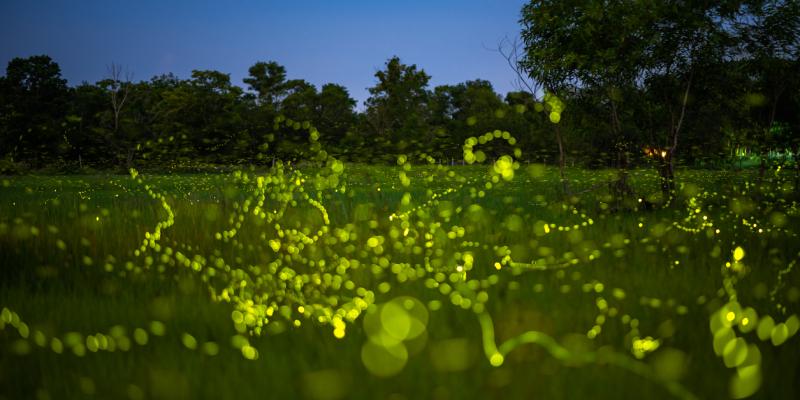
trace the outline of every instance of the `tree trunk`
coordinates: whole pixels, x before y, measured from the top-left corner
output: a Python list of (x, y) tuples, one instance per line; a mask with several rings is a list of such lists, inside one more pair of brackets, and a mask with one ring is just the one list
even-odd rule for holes
[(795, 171), (796, 169), (795, 177), (795, 186), (794, 184), (795, 191), (795, 195), (800, 189), (800, 154), (797, 153), (800, 149), (796, 143), (793, 147), (793, 155), (795, 163)]
[(624, 148), (618, 145), (617, 161), (618, 175), (617, 180), (609, 184), (609, 188), (613, 196), (615, 205), (613, 209), (619, 210), (631, 205), (631, 198), (634, 193), (628, 182), (628, 162), (627, 155)]
[(556, 124), (556, 135), (559, 151), (559, 170), (560, 178), (562, 186), (563, 194), (568, 197), (570, 193), (568, 181), (565, 175), (565, 155), (562, 137), (560, 127), (560, 125)]
[(134, 168), (133, 167), (133, 159), (135, 151), (136, 150), (132, 147), (128, 147), (126, 154), (126, 169)]
[[(779, 90), (775, 95), (772, 103), (768, 121), (768, 124), (764, 133), (765, 141), (769, 141), (769, 137), (773, 124), (774, 124), (778, 101), (782, 90)], [(769, 156), (769, 148), (767, 148), (765, 154), (763, 154), (760, 161), (759, 172), (759, 184), (765, 176), (766, 172), (767, 166), (766, 164)]]
[(681, 130), (684, 119), (693, 77), (693, 72), (691, 72), (682, 99), (680, 115), (676, 124), (672, 122), (671, 131), (672, 134), (670, 147), (667, 149), (662, 161), (661, 174), (661, 186), (665, 204), (671, 203), (675, 193), (674, 161), (677, 148), (679, 134)]
[(621, 125), (619, 118), (615, 101), (611, 99), (611, 125), (614, 132), (614, 136), (618, 139), (617, 148), (617, 158), (618, 178), (611, 186), (612, 195), (614, 196), (618, 209), (622, 207), (624, 201), (633, 195), (633, 191), (628, 182), (628, 159), (622, 139)]
[(671, 152), (667, 152), (665, 156), (661, 158), (659, 165), (660, 184), (664, 201), (667, 202), (671, 200), (675, 189), (674, 166), (673, 156)]

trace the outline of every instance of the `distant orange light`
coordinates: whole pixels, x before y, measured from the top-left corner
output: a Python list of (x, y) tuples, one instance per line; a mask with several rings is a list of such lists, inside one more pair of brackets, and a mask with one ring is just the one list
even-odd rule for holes
[(649, 147), (645, 147), (642, 149), (645, 155), (651, 157), (657, 157), (666, 158), (669, 153), (669, 149), (662, 149)]

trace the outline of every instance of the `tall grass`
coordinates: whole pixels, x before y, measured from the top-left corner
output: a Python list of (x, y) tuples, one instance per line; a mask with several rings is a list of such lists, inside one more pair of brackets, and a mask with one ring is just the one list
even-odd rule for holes
[[(565, 198), (559, 190), (558, 172), (552, 168), (519, 166), (512, 180), (491, 182), (491, 167), (386, 167), (347, 165), (334, 183), (314, 186), (319, 170), (249, 171), (239, 175), (28, 177), (4, 178), (0, 193), (0, 308), (5, 308), (0, 337), (0, 398), (10, 398), (431, 398), (722, 398), (746, 392), (729, 387), (739, 370), (715, 352), (710, 320), (734, 301), (793, 329), (791, 319), (800, 309), (800, 280), (794, 264), (799, 256), (797, 193), (789, 178), (776, 173), (761, 182), (748, 172), (682, 171), (677, 179), (684, 184), (673, 207), (645, 209), (636, 203), (616, 205), (603, 183), (614, 175), (611, 171), (567, 170), (577, 196)], [(800, 343), (795, 336), (778, 345), (743, 328), (738, 311), (731, 330), (759, 349), (760, 359), (754, 398), (798, 398), (800, 389)], [(371, 366), (364, 349), (377, 340), (377, 355), (403, 349), (401, 369), (385, 374)], [(639, 197), (657, 199), (658, 181), (652, 171), (634, 171), (631, 179)], [(392, 299), (416, 298), (429, 317), (424, 321), (409, 309), (390, 314)], [(354, 318), (334, 322), (337, 310), (365, 302)], [(423, 325), (421, 335), (396, 334), (406, 323)], [(319, 232), (323, 233), (293, 254), (286, 247)], [(259, 324), (239, 321), (259, 304), (274, 311), (252, 311)], [(264, 195), (263, 212), (280, 216), (261, 218), (253, 210), (260, 195)], [(279, 278), (289, 268), (306, 282)], [(161, 237), (148, 244), (147, 237), (162, 222)], [(318, 201), (329, 217), (329, 224), (307, 198)], [(523, 344), (536, 331), (545, 342)], [(345, 258), (352, 266), (338, 273), (335, 266)], [(276, 178), (259, 189), (257, 176)], [(746, 255), (736, 264), (734, 249), (741, 247)], [(489, 349), (504, 350), (502, 362)], [(724, 288), (736, 287), (734, 299)], [(281, 241), (276, 252), (269, 241)]]

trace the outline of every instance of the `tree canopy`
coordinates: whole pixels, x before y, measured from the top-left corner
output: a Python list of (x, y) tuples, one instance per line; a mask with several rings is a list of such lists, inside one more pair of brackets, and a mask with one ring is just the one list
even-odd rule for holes
[[(583, 165), (591, 167), (650, 164), (660, 169), (669, 192), (675, 165), (725, 166), (742, 154), (758, 155), (767, 161), (771, 154), (797, 150), (800, 136), (800, 4), (791, 0), (741, 0), (692, 2), (669, 0), (532, 0), (521, 9), (519, 60), (509, 58), (509, 78), (530, 78), (543, 92), (528, 88), (501, 96), (489, 82), (480, 78), (430, 87), (431, 76), (422, 68), (393, 56), (374, 74), (374, 83), (360, 111), (346, 87), (330, 82), (319, 87), (301, 78), (288, 78), (287, 69), (276, 61), (255, 61), (241, 83), (231, 81), (229, 73), (195, 69), (187, 79), (168, 74), (132, 83), (127, 72), (112, 63), (108, 76), (97, 82), (68, 86), (57, 63), (46, 55), (11, 59), (0, 82), (0, 173), (47, 168), (67, 171), (139, 167), (195, 169), (234, 164), (270, 164), (277, 159), (301, 159), (306, 140), (295, 128), (306, 122), (318, 128), (325, 151), (354, 162), (392, 162), (397, 154), (419, 155), (443, 162), (461, 162), (464, 141), (497, 130), (507, 130), (520, 140), (523, 161)], [(490, 147), (485, 154), (488, 159), (495, 155)], [(276, 118), (292, 123), (276, 125)]]

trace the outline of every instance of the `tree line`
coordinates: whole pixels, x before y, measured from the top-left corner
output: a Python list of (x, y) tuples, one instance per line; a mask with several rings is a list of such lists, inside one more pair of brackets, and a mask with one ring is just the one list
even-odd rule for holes
[[(345, 87), (332, 83), (317, 87), (302, 79), (287, 79), (286, 69), (275, 61), (253, 63), (240, 87), (221, 71), (195, 70), (186, 80), (169, 73), (134, 83), (124, 69), (112, 63), (104, 80), (70, 87), (62, 77), (58, 64), (47, 55), (11, 59), (0, 82), (0, 174), (42, 169), (63, 171), (125, 169), (131, 167), (182, 170), (245, 164), (267, 165), (277, 160), (302, 160), (309, 149), (303, 123), (317, 127), (324, 151), (350, 162), (391, 163), (400, 153), (438, 162), (461, 163), (464, 140), (497, 130), (512, 132), (523, 151), (522, 160), (552, 164), (626, 168), (647, 162), (659, 169), (669, 190), (675, 163), (696, 166), (725, 166), (744, 151), (765, 156), (771, 152), (796, 152), (800, 137), (800, 13), (797, 1), (753, 0), (687, 2), (666, 0), (535, 0), (523, 6), (521, 42), (502, 42), (497, 48), (509, 63), (509, 75), (518, 77), (518, 90), (500, 96), (488, 81), (477, 79), (457, 84), (430, 87), (430, 74), (393, 56), (377, 73), (361, 112)], [(497, 147), (482, 150), (488, 159), (511, 151)], [(274, 124), (277, 117), (293, 123)]]
[[(511, 93), (504, 99), (496, 93), (488, 81), (478, 80), (429, 88), (430, 75), (413, 65), (404, 65), (397, 56), (389, 59), (376, 78), (363, 112), (356, 112), (356, 102), (343, 86), (330, 83), (318, 88), (304, 80), (287, 80), (285, 68), (276, 62), (257, 62), (251, 68), (242, 88), (232, 82), (229, 75), (218, 71), (195, 70), (187, 80), (170, 74), (156, 76), (148, 81), (131, 82), (118, 65), (109, 65), (106, 79), (70, 87), (61, 76), (58, 64), (49, 57), (43, 55), (10, 60), (0, 83), (0, 154), (5, 168), (127, 168), (136, 164), (163, 167), (270, 163), (274, 159), (301, 159), (309, 141), (300, 128), (304, 122), (315, 126), (321, 134), (320, 140), (326, 151), (346, 160), (358, 162), (392, 162), (397, 154), (416, 154), (439, 159), (461, 159), (461, 147), (466, 138), (497, 129), (513, 131), (535, 148), (541, 124), (514, 106), (533, 103), (531, 95)], [(278, 128), (276, 117), (292, 121), (288, 129)]]

